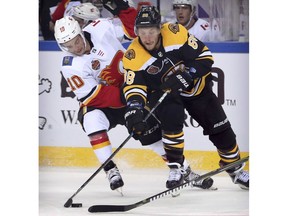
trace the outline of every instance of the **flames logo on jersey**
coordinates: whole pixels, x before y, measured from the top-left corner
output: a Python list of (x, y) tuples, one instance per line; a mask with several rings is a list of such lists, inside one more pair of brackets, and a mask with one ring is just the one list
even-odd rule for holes
[(178, 32), (179, 32), (179, 25), (178, 24), (174, 24), (172, 23), (168, 25), (169, 30), (175, 34)]
[(91, 63), (93, 71), (94, 70), (98, 70), (100, 68), (100, 64), (99, 60), (93, 60)]
[(135, 57), (135, 51), (133, 49), (129, 49), (125, 54), (125, 57), (130, 60), (134, 59)]
[(107, 85), (115, 86), (117, 87), (121, 87), (124, 81), (124, 76), (120, 69), (121, 68), (122, 68), (121, 62), (123, 57), (123, 53), (122, 51), (118, 51), (115, 55), (110, 64), (111, 65), (108, 65), (103, 69), (99, 75), (99, 77), (107, 83)]

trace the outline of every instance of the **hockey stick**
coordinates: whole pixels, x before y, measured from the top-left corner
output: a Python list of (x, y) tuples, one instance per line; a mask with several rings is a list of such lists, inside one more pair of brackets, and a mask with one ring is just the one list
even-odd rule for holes
[(89, 207), (88, 211), (92, 213), (101, 212), (125, 212), (143, 205), (156, 200), (167, 195), (171, 194), (171, 193), (184, 188), (190, 185), (194, 182), (197, 182), (202, 180), (208, 177), (210, 177), (232, 168), (237, 166), (245, 162), (249, 159), (249, 156), (232, 163), (228, 164), (229, 165), (224, 166), (212, 171), (200, 176), (194, 180), (180, 184), (179, 186), (169, 189), (157, 194), (133, 204), (123, 205), (94, 205), (90, 207)]
[[(92, 180), (110, 161), (116, 154), (130, 139), (133, 135), (133, 133), (132, 131), (129, 135), (123, 142), (110, 156), (85, 182), (83, 184), (66, 202), (63, 206), (67, 208), (71, 206), (73, 202), (73, 198)], [(148, 121), (147, 120), (152, 114), (158, 106), (159, 106), (170, 91), (165, 91), (165, 92), (159, 99), (155, 105), (146, 116), (144, 119), (144, 122)]]

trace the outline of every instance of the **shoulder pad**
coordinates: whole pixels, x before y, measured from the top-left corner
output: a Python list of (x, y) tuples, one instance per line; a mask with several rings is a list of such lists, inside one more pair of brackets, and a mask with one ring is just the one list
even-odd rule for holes
[(188, 37), (188, 33), (187, 29), (183, 26), (178, 24), (170, 23), (166, 23), (162, 25), (161, 32), (163, 39), (163, 43), (164, 47), (177, 44), (183, 44), (187, 41)]
[(152, 56), (141, 46), (137, 38), (133, 40), (125, 53), (123, 59), (123, 65), (125, 69), (129, 69), (134, 71), (138, 71)]
[(63, 56), (62, 66), (71, 66), (71, 64), (72, 66), (73, 56), (65, 56), (64, 58)]

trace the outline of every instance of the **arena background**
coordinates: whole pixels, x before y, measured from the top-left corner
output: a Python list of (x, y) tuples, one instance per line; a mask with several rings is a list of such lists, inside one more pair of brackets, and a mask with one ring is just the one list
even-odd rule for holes
[[(245, 156), (249, 154), (249, 58), (248, 1), (228, 0), (219, 0), (211, 1), (199, 0), (199, 16), (210, 21), (216, 20), (221, 27), (223, 37), (218, 41), (206, 43), (213, 53), (215, 63), (213, 67), (214, 84), (213, 89), (222, 103), (234, 130), (237, 135), (237, 139), (242, 155)], [(39, 166), (76, 166), (83, 167), (99, 166), (88, 140), (77, 120), (78, 103), (62, 77), (60, 69), (63, 54), (59, 49), (55, 41), (47, 41), (39, 40)], [(185, 122), (185, 155), (194, 169), (207, 170), (217, 168), (219, 158), (212, 143), (202, 134), (202, 130), (193, 119), (187, 118)], [(130, 167), (146, 167), (157, 168), (166, 166), (162, 160), (147, 147), (142, 147), (138, 141), (131, 139), (115, 157), (118, 164)], [(108, 133), (113, 147), (117, 148), (129, 135), (124, 126), (117, 126)], [(170, 1), (150, 1), (154, 4), (159, 6), (164, 20), (172, 21), (173, 17)], [(127, 42), (124, 46), (128, 46)]]

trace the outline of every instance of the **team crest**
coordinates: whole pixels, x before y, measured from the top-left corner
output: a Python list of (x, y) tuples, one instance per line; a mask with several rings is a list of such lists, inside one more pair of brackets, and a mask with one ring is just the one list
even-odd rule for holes
[(63, 58), (62, 65), (65, 66), (71, 66), (72, 65), (73, 57), (71, 56), (66, 56)]
[(100, 68), (100, 64), (99, 60), (93, 60), (91, 63), (93, 71), (94, 70), (98, 70)]
[(160, 72), (160, 71), (159, 67), (157, 67), (153, 65), (149, 66), (149, 68), (147, 69), (147, 73), (155, 75), (156, 74)]
[(133, 49), (129, 49), (125, 54), (125, 57), (130, 60), (134, 59), (135, 57), (135, 51)]
[(179, 25), (177, 24), (170, 23), (168, 26), (169, 30), (175, 34), (178, 32), (179, 32)]

